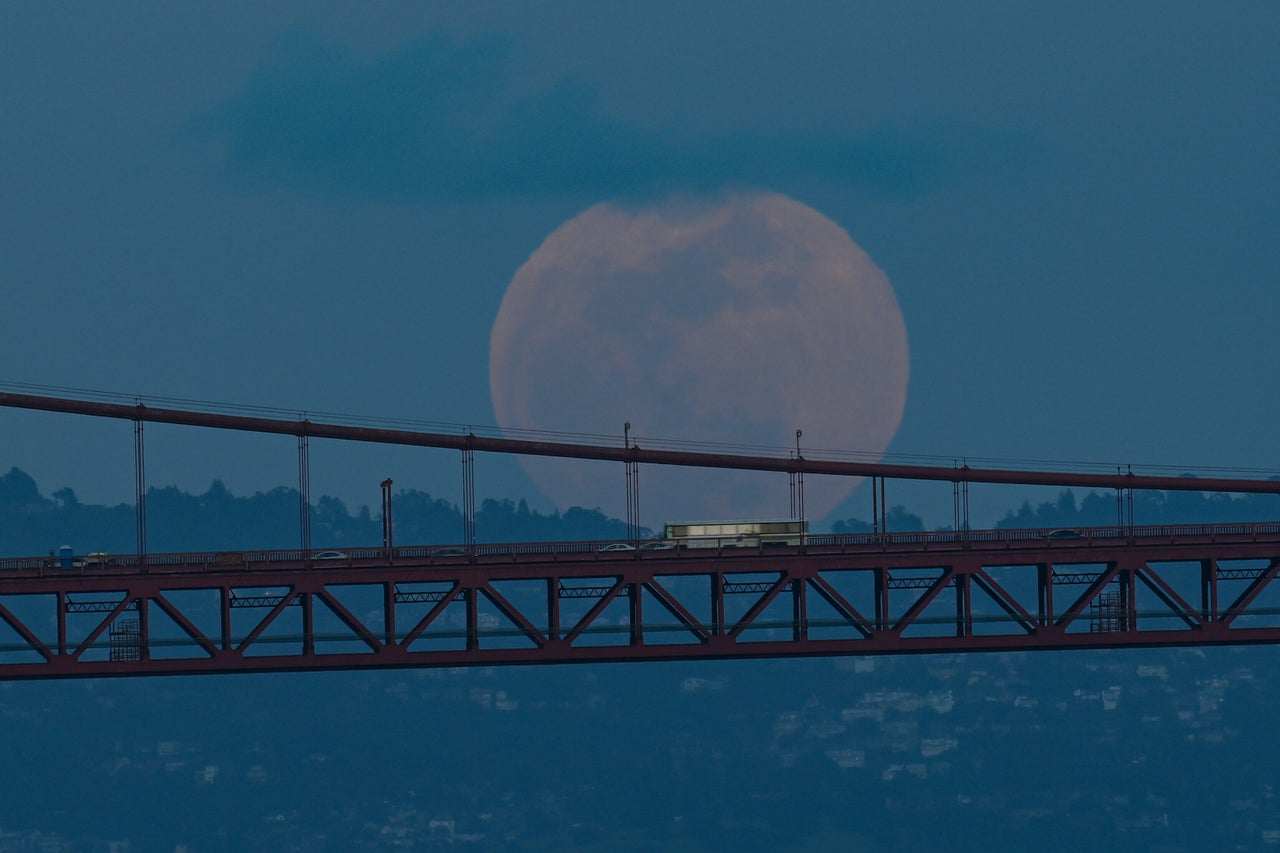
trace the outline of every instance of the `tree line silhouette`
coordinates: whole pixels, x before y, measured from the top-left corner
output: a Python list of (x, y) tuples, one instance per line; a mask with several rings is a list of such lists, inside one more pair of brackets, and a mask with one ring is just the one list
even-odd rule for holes
[[(146, 499), (148, 546), (150, 552), (298, 548), (300, 493), (286, 486), (245, 496), (235, 496), (217, 479), (203, 494), (190, 494), (173, 486), (149, 488)], [(44, 497), (33, 478), (16, 467), (0, 477), (0, 555), (42, 555), (68, 544), (79, 554), (91, 552), (132, 553), (136, 548), (136, 511), (133, 504), (99, 505), (81, 503), (71, 488), (62, 488)], [(478, 542), (534, 541), (626, 540), (627, 524), (598, 510), (578, 507), (546, 513), (531, 509), (525, 500), (484, 498), (475, 512)], [(1132, 503), (1135, 524), (1205, 523), (1280, 520), (1280, 495), (1189, 492), (1134, 492)], [(1033, 505), (1029, 501), (1006, 513), (995, 525), (1000, 528), (1108, 527), (1128, 518), (1127, 501), (1118, 508), (1115, 494), (1091, 491), (1078, 500), (1073, 490), (1062, 490), (1056, 500)], [(403, 489), (393, 496), (395, 542), (402, 544), (455, 544), (464, 541), (462, 510), (454, 503), (418, 490)], [(375, 546), (382, 543), (382, 518), (365, 504), (353, 511), (340, 499), (323, 495), (310, 505), (311, 543), (317, 549)], [(886, 529), (907, 532), (927, 529), (921, 517), (898, 505), (886, 512)], [(834, 533), (868, 532), (872, 523), (851, 517), (831, 524)], [(640, 538), (653, 537), (654, 531), (642, 527)]]
[[(149, 552), (296, 548), (299, 544), (299, 492), (284, 486), (246, 496), (235, 496), (217, 479), (203, 494), (190, 494), (172, 486), (149, 488), (145, 497)], [(42, 555), (63, 545), (71, 545), (77, 555), (90, 552), (133, 553), (137, 547), (135, 506), (129, 502), (108, 506), (81, 503), (71, 488), (62, 488), (45, 497), (29, 475), (15, 467), (0, 477), (0, 553), (10, 555)], [(477, 541), (625, 540), (626, 524), (597, 510), (575, 507), (546, 514), (530, 508), (525, 500), (484, 499), (476, 509)], [(394, 537), (398, 544), (460, 543), (464, 540), (462, 511), (455, 503), (409, 488), (393, 495)], [(382, 518), (364, 505), (353, 511), (339, 498), (324, 495), (311, 503), (310, 533), (313, 549), (373, 546), (382, 544)], [(653, 534), (645, 528), (641, 533), (645, 538)]]

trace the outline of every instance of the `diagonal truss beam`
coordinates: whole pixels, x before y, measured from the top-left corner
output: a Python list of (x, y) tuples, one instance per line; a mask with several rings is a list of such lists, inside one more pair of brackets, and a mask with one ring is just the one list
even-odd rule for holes
[(1267, 567), (1237, 598), (1232, 604), (1225, 609), (1219, 619), (1220, 622), (1229, 626), (1237, 617), (1243, 613), (1258, 596), (1276, 577), (1280, 570), (1280, 559), (1272, 559)]
[(971, 578), (1012, 620), (1028, 634), (1034, 634), (1040, 629), (1036, 619), (983, 568), (979, 569), (972, 573)]
[(1107, 566), (1088, 587), (1085, 591), (1055, 622), (1056, 627), (1064, 629), (1075, 621), (1086, 607), (1097, 598), (1103, 589), (1115, 580), (1120, 570), (1118, 562), (1112, 561)]
[(138, 599), (126, 593), (122, 598), (101, 622), (88, 634), (71, 654), (71, 658), (80, 658), (84, 652), (91, 648), (114, 621)]
[(503, 596), (487, 582), (478, 587), (479, 591), (508, 619), (520, 629), (522, 633), (538, 647), (544, 646), (548, 641), (547, 636), (530, 622), (524, 615)]
[(245, 637), (236, 650), (241, 655), (252, 645), (256, 642), (265, 630), (284, 612), (286, 608), (295, 603), (299, 598), (300, 593), (295, 586), (285, 594), (281, 596), (279, 600), (253, 630)]
[(1198, 612), (1193, 608), (1157, 573), (1145, 565), (1136, 570), (1136, 577), (1162, 601), (1170, 610), (1172, 614), (1183, 620), (1189, 628), (1198, 629), (1203, 625), (1202, 619)]
[(843, 618), (865, 638), (872, 637), (874, 630), (872, 623), (868, 620), (833, 587), (827, 580), (820, 575), (816, 574), (808, 580), (809, 585)]
[(565, 644), (572, 645), (612, 602), (617, 599), (625, 586), (623, 577), (619, 576), (610, 587), (576, 624), (564, 638)]
[(7, 608), (0, 603), (0, 618), (37, 652), (48, 661), (52, 660), (54, 656), (50, 649), (23, 623)]
[(664, 608), (687, 630), (695, 636), (700, 643), (706, 643), (710, 641), (710, 631), (695, 617), (655, 579), (642, 584)]
[(778, 596), (784, 589), (790, 586), (792, 579), (784, 571), (777, 580), (761, 596), (755, 603), (735, 624), (726, 634), (735, 641), (741, 635)]
[[(1125, 540), (1104, 548), (1041, 547), (907, 551), (876, 548), (857, 554), (799, 550), (703, 554), (666, 553), (659, 564), (643, 556), (617, 562), (616, 573), (602, 576), (595, 552), (585, 550), (578, 560), (550, 551), (542, 562), (517, 563), (504, 553), (487, 563), (478, 557), (449, 566), (397, 556), (395, 563), (254, 567), (242, 560), (209, 565), (178, 560), (148, 571), (0, 573), (0, 622), (22, 641), (0, 646), (0, 678), (55, 678), (115, 675), (661, 660), (1267, 643), (1280, 643), (1280, 615), (1256, 607), (1272, 583), (1280, 583), (1280, 529), (1272, 536), (1186, 544)], [(1223, 582), (1249, 584), (1219, 616), (1192, 607), (1161, 566), (1199, 563), (1200, 598), (1217, 603)], [(342, 585), (374, 590), (382, 608), (382, 625), (356, 615), (337, 594)], [(1181, 620), (1173, 628), (1139, 630), (1135, 592), (1162, 602), (1156, 616)], [(931, 621), (941, 595), (955, 588), (956, 610), (935, 620), (955, 624), (955, 633), (906, 630)], [(267, 614), (242, 637), (231, 634), (233, 608), (257, 607)], [(590, 605), (567, 633), (560, 632), (560, 607), (564, 598), (577, 598)], [(346, 627), (341, 636), (316, 634), (316, 603)], [(891, 620), (886, 597), (889, 590), (917, 592), (904, 612)], [(195, 654), (150, 657), (154, 642), (191, 644)], [(68, 619), (91, 613), (103, 617), (68, 643)], [(177, 628), (177, 640), (156, 641), (151, 624), (162, 615)], [(493, 629), (479, 617), (477, 601), (488, 602), (509, 624)], [(746, 613), (726, 624), (726, 599), (734, 594), (748, 598)], [(630, 602), (621, 624), (602, 624), (601, 616), (621, 598)], [(687, 631), (687, 642), (646, 644), (646, 633)], [(1093, 613), (1103, 591), (1114, 584), (1120, 593), (1105, 616)], [(397, 608), (428, 603), (406, 633), (395, 627), (407, 621)], [(268, 631), (287, 651), (250, 655)], [(756, 636), (763, 614), (776, 611), (783, 621), (767, 627), (792, 629)], [(465, 632), (443, 619), (450, 606), (465, 604)], [(814, 620), (804, 600), (814, 593), (832, 609)], [(492, 636), (509, 636), (511, 624), (529, 641), (528, 646), (489, 641)], [(301, 628), (280, 626), (287, 607), (299, 607)], [(581, 643), (587, 633), (617, 633), (617, 642)], [(1042, 610), (1056, 596), (1073, 604), (1063, 613)], [(832, 610), (844, 632), (822, 632)], [(105, 648), (107, 631), (112, 635), (110, 660), (88, 651)], [(57, 629), (57, 646), (41, 637), (50, 623)], [(366, 649), (325, 645), (354, 638)], [(1007, 622), (1011, 630), (974, 630), (995, 622)], [(776, 604), (790, 592), (786, 617)], [(216, 636), (199, 625), (219, 625)], [(661, 605), (640, 607), (642, 597)]]
[(319, 598), (324, 605), (350, 630), (374, 652), (383, 652), (387, 647), (379, 641), (363, 622), (356, 617), (326, 588), (322, 587), (314, 592), (314, 597)]
[(187, 616), (161, 593), (156, 593), (150, 599), (171, 619), (198, 645), (211, 657), (217, 656), (218, 652), (217, 646), (189, 620)]
[(929, 586), (926, 590), (903, 614), (893, 625), (890, 630), (892, 633), (899, 634), (914, 622), (928, 605), (936, 599), (940, 592), (950, 584), (956, 575), (954, 567), (946, 566), (938, 577)]
[[(464, 594), (464, 589), (460, 580), (443, 594), (438, 602), (415, 625), (404, 637), (399, 644), (401, 648), (406, 650), (423, 635), (427, 628), (434, 623), (449, 605), (458, 600), (460, 596)], [(394, 600), (388, 606), (394, 609)]]

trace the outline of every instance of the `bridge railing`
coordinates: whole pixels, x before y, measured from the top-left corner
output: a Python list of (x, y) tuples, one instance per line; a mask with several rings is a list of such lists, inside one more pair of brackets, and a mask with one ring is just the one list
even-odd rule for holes
[(437, 565), (528, 561), (698, 558), (729, 554), (848, 553), (881, 550), (936, 550), (1022, 548), (1028, 547), (1077, 548), (1112, 546), (1123, 541), (1155, 542), (1247, 541), (1280, 535), (1280, 521), (1181, 525), (1117, 526), (1082, 528), (1036, 528), (807, 534), (799, 545), (756, 541), (746, 545), (737, 537), (701, 541), (696, 548), (658, 540), (629, 544), (613, 540), (557, 542), (489, 543), (470, 545), (423, 545), (320, 550), (284, 549), (149, 554), (144, 556), (95, 553), (74, 557), (57, 555), (0, 559), (0, 573), (118, 573), (137, 570), (166, 572), (268, 569), (277, 566), (381, 566), (389, 564)]

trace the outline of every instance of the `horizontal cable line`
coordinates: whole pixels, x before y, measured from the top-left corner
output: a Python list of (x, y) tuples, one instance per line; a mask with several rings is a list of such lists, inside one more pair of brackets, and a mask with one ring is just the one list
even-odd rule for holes
[[(535, 441), (571, 441), (601, 447), (617, 447), (627, 438), (622, 434), (506, 427), (404, 418), (382, 417), (346, 413), (154, 395), (139, 395), (73, 387), (0, 380), (0, 390), (73, 396), (80, 399), (131, 405), (154, 405), (207, 414), (228, 414), (269, 416), (342, 425), (425, 430), (489, 438), (504, 437)], [(943, 467), (982, 467), (1011, 471), (1034, 471), (1050, 467), (1065, 471), (1088, 473), (1145, 473), (1244, 475), (1280, 478), (1280, 469), (1250, 466), (1179, 465), (1164, 463), (1126, 463), (1038, 458), (1019, 458), (869, 451), (852, 449), (810, 448), (800, 447), (800, 454), (810, 461), (849, 461), (912, 464), (926, 463)], [(750, 454), (791, 458), (797, 455), (795, 446), (685, 439), (632, 434), (629, 443), (647, 449)]]

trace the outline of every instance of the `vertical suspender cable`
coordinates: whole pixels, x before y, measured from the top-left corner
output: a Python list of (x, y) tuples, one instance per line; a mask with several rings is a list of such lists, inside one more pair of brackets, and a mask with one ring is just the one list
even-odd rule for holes
[(887, 534), (887, 502), (885, 490), (885, 477), (880, 477), (880, 499), (881, 521), (880, 525), (882, 534)]
[[(640, 533), (639, 508), (639, 485), (638, 462), (628, 459), (625, 463), (626, 495), (626, 521), (628, 541), (634, 544), (638, 542)], [(624, 422), (624, 449), (630, 450), (632, 446), (629, 438), (630, 422)]]
[[(146, 507), (145, 503), (146, 495), (144, 439), (143, 420), (135, 418), (135, 466), (137, 529), (137, 552), (140, 565), (145, 567), (146, 561), (147, 540), (146, 523)], [(140, 401), (137, 407), (142, 408)]]
[(873, 501), (873, 534), (878, 534), (880, 529), (879, 524), (878, 491), (878, 478), (874, 474), (871, 478), (871, 490)]
[(796, 429), (796, 470), (791, 472), (791, 517), (797, 521), (804, 521), (804, 471), (800, 469), (799, 462), (804, 462), (804, 457), (800, 452), (800, 435), (805, 434)]
[(304, 558), (309, 558), (311, 549), (310, 503), (309, 498), (309, 438), (305, 431), (305, 419), (303, 425), (304, 432), (298, 436), (299, 496), (299, 520), (300, 544)]
[(474, 549), (476, 538), (475, 503), (474, 470), (474, 451), (469, 447), (462, 449), (463, 485), (463, 499), (462, 514), (464, 543), (469, 550)]

